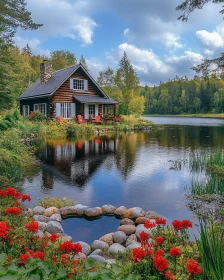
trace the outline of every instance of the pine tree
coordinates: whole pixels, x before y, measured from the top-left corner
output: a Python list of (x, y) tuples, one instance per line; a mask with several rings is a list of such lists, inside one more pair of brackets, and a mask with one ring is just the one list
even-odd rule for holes
[(84, 68), (88, 71), (89, 71), (88, 67), (86, 63), (86, 61), (83, 55), (81, 55), (79, 62), (80, 63), (81, 63)]
[(32, 52), (31, 48), (28, 44), (27, 42), (27, 45), (23, 48), (23, 52), (28, 54), (30, 58), (31, 56), (32, 58)]

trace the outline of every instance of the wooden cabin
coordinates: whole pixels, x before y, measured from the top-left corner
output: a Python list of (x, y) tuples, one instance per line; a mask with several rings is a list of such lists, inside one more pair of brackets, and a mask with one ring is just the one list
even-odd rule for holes
[(40, 66), (40, 78), (24, 93), (19, 98), (21, 115), (28, 116), (33, 111), (37, 110), (49, 118), (55, 118), (61, 116), (65, 119), (75, 119), (78, 115), (82, 115), (84, 119), (95, 119), (97, 115), (103, 117), (107, 114), (116, 116), (116, 110), (118, 102), (107, 96), (93, 78), (83, 65), (79, 63), (70, 67), (54, 72), (52, 70), (52, 65), (50, 61), (44, 61)]

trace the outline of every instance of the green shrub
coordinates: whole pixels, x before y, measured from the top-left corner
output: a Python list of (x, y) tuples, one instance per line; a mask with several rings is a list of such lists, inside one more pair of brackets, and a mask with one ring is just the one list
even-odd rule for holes
[(41, 206), (45, 208), (54, 207), (60, 208), (68, 206), (72, 206), (76, 204), (76, 202), (66, 197), (61, 198), (57, 198), (49, 196), (45, 196), (45, 197), (41, 199), (39, 197), (37, 204), (37, 205)]
[(20, 120), (21, 116), (20, 117), (20, 112), (17, 110), (16, 110), (13, 112), (13, 116), (15, 120)]
[(8, 125), (4, 122), (6, 121), (1, 120), (3, 121), (0, 121), (0, 131), (3, 131), (8, 129)]
[(43, 121), (47, 119), (47, 117), (40, 112), (38, 111), (35, 111), (31, 112), (28, 118), (29, 120), (34, 121)]

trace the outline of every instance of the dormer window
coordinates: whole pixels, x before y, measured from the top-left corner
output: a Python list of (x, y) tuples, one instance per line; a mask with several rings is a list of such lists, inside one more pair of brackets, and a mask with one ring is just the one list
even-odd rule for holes
[(79, 90), (81, 91), (88, 90), (88, 80), (75, 78), (71, 78), (73, 79), (70, 79), (70, 89), (75, 90)]

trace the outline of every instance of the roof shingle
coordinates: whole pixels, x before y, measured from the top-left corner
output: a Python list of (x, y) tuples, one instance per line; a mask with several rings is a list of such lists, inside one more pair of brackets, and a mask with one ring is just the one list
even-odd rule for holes
[(73, 98), (81, 103), (90, 103), (107, 104), (118, 104), (118, 102), (113, 99), (108, 97), (104, 97), (88, 95), (73, 95)]

